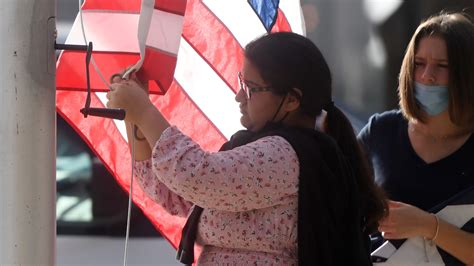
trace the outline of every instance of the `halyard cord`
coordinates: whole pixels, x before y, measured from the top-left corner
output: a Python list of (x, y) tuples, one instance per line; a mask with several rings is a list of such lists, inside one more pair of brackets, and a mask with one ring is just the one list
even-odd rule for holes
[[(130, 228), (130, 224), (131, 210), (133, 190), (134, 171), (135, 165), (135, 145), (134, 136), (131, 139), (131, 159), (132, 161), (131, 166), (130, 189), (128, 205), (127, 217), (127, 221), (125, 241), (124, 250), (123, 261), (123, 265), (125, 266), (127, 265), (128, 245), (129, 236)], [(79, 6), (79, 12), (82, 32), (84, 41), (86, 45), (88, 44), (85, 31), (83, 20), (83, 16), (81, 7), (82, 5), (82, 0), (78, 0)], [(97, 66), (94, 60), (93, 56), (91, 56), (91, 62), (95, 70), (98, 74), (103, 83), (110, 89), (110, 85), (104, 78), (100, 70)], [(135, 125), (131, 125), (132, 129)]]

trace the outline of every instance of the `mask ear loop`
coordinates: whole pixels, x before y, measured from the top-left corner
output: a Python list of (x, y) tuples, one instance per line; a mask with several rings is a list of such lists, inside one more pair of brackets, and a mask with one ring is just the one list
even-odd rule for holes
[[(281, 101), (278, 108), (274, 114), (271, 120), (269, 121), (274, 122), (274, 120), (278, 114), (287, 96), (286, 94)], [(287, 116), (288, 115), (288, 111), (281, 120), (280, 118), (280, 121), (276, 122), (278, 123), (282, 122)]]
[[(273, 122), (280, 110), (285, 100), (289, 93), (295, 94), (294, 95), (300, 102), (302, 97), (301, 92), (300, 92), (294, 89), (290, 90), (292, 91), (286, 93), (283, 98), (277, 110), (270, 121)], [(285, 112), (287, 113), (277, 122), (275, 123), (280, 123), (284, 121), (289, 114), (289, 112)]]

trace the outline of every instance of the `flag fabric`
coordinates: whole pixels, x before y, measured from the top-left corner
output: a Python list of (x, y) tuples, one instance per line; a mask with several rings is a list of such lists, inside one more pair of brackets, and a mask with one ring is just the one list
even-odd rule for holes
[[(395, 240), (386, 241), (377, 249), (371, 254), (374, 261), (374, 265), (392, 266), (411, 265), (464, 265), (463, 263), (452, 256), (429, 241), (420, 237), (403, 240)], [(435, 214), (441, 219), (467, 232), (474, 233), (474, 187), (470, 187), (455, 195), (451, 198), (431, 209), (430, 212)]]
[[(145, 56), (140, 73), (150, 81), (152, 101), (170, 123), (176, 126), (207, 150), (216, 151), (235, 132), (241, 128), (239, 108), (234, 99), (239, 88), (237, 76), (243, 65), (243, 49), (248, 42), (270, 31), (293, 31), (304, 35), (304, 26), (299, 0), (266, 1), (226, 0), (153, 0), (154, 4), (146, 41)], [(57, 111), (83, 138), (125, 190), (129, 191), (131, 160), (123, 122), (97, 117), (84, 118), (79, 110), (83, 107), (86, 95), (85, 88), (85, 56), (83, 52), (64, 51), (57, 62)], [(137, 37), (139, 31), (140, 9), (142, 3), (138, 0), (123, 0), (113, 1), (87, 0), (82, 7), (86, 38), (94, 44), (93, 56), (101, 72), (107, 78), (140, 60), (140, 47)], [(184, 219), (171, 216), (144, 194), (138, 186), (134, 186), (134, 201), (162, 234), (176, 248), (179, 241)], [(104, 107), (106, 102), (105, 95), (107, 88), (91, 68), (92, 107)], [(78, 15), (66, 42), (70, 44), (84, 44)]]

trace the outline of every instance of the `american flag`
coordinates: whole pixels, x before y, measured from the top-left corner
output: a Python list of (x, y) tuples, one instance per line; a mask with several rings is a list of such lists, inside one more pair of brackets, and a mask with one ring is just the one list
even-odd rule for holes
[[(291, 31), (304, 34), (304, 26), (299, 0), (155, 0), (149, 29), (143, 66), (140, 71), (150, 81), (152, 101), (171, 124), (175, 125), (207, 150), (216, 151), (235, 132), (241, 128), (239, 108), (233, 97), (239, 89), (237, 75), (243, 64), (243, 49), (248, 42), (270, 31)], [(125, 190), (129, 191), (131, 160), (123, 122), (95, 117), (84, 118), (80, 112), (85, 100), (85, 69), (83, 52), (64, 51), (57, 62), (57, 111), (84, 139)], [(140, 49), (137, 39), (138, 31), (143, 30), (140, 25), (141, 0), (121, 0), (115, 1), (87, 0), (82, 7), (86, 38), (94, 44), (93, 57), (104, 76), (109, 77), (140, 60)], [(134, 186), (134, 201), (144, 212), (162, 234), (176, 247), (179, 241), (184, 220), (170, 215), (145, 195), (138, 186)], [(91, 71), (92, 107), (105, 107), (105, 92), (107, 88), (95, 72)], [(70, 44), (84, 44), (78, 15), (66, 42)]]

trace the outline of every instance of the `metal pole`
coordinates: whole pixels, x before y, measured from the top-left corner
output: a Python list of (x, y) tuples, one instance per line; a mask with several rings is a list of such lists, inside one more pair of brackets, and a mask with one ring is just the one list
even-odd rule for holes
[(0, 265), (55, 265), (55, 150), (56, 123), (55, 108), (55, 60), (54, 56), (55, 0), (2, 0), (0, 7), (0, 82), (0, 204), (1, 208), (0, 227)]

